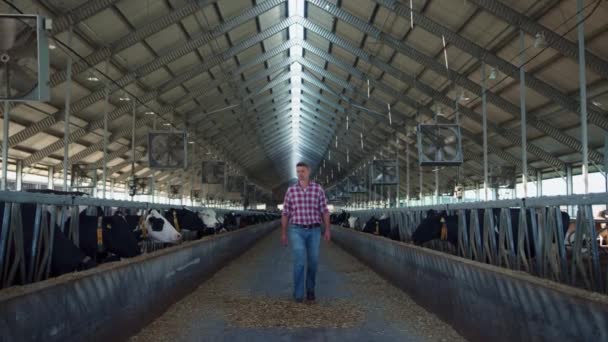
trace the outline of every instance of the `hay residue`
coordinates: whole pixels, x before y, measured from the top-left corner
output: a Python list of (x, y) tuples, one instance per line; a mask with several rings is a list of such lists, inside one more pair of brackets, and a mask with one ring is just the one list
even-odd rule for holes
[(225, 301), (225, 309), (228, 326), (242, 328), (286, 328), (290, 329), (299, 328), (348, 328), (356, 326), (365, 320), (365, 314), (356, 306), (343, 300), (328, 300), (317, 303), (297, 303), (292, 300), (260, 297), (234, 297)]

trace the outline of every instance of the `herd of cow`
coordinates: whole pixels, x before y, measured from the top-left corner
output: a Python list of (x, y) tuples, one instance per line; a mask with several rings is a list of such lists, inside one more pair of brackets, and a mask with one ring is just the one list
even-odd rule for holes
[[(428, 210), (425, 216), (410, 236), (400, 236), (404, 230), (400, 230), (397, 222), (391, 223), (390, 217), (385, 214), (377, 218), (375, 215), (361, 225), (358, 218), (344, 211), (330, 215), (332, 224), (354, 229), (400, 241), (410, 241), (417, 245), (422, 245), (430, 241), (437, 240), (443, 240), (448, 242), (457, 248), (459, 235), (458, 214), (449, 214), (443, 211)], [(518, 241), (518, 237), (520, 217), (520, 209), (509, 209), (508, 214), (511, 224), (512, 241)], [(569, 229), (572, 230), (573, 226), (571, 223), (569, 214), (565, 212), (561, 212), (561, 217), (557, 219), (561, 226), (560, 231), (562, 238), (566, 236)], [(501, 209), (492, 209), (494, 228), (494, 233), (496, 241), (498, 240), (498, 231), (497, 226), (500, 221), (502, 213)], [(528, 229), (528, 240), (530, 243), (530, 253), (534, 254), (534, 239), (532, 235), (532, 229)], [(478, 221), (482, 227), (484, 223), (484, 210), (478, 210)], [(466, 222), (471, 222), (471, 210), (465, 210)], [(528, 210), (527, 217), (528, 226), (531, 227), (531, 220), (530, 213)], [(481, 229), (481, 240), (483, 240), (484, 229)]]
[[(91, 268), (99, 264), (133, 257), (153, 249), (168, 247), (189, 240), (195, 240), (207, 236), (235, 230), (248, 226), (277, 219), (279, 215), (267, 212), (243, 213), (230, 212), (219, 217), (213, 209), (203, 209), (198, 212), (185, 208), (164, 211), (156, 209), (134, 212), (130, 209), (118, 208), (105, 208), (105, 213), (101, 207), (80, 207), (63, 211), (52, 206), (45, 206), (45, 225), (50, 233), (50, 277)], [(34, 227), (40, 227), (40, 205), (27, 203), (10, 206), (9, 224), (0, 224), (0, 237), (5, 235), (6, 253), (5, 263), (9, 262), (30, 265), (33, 247), (40, 248), (41, 232)], [(25, 282), (24, 267), (16, 267), (13, 272), (14, 284), (21, 284)], [(4, 222), (5, 204), (0, 202), (0, 222)], [(77, 222), (70, 216), (78, 212)], [(9, 229), (12, 224), (22, 229)]]

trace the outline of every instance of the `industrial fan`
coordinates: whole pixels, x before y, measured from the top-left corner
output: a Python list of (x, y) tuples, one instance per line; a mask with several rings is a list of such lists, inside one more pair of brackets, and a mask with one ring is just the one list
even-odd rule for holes
[(207, 160), (202, 162), (202, 184), (224, 184), (225, 176), (225, 162), (221, 161)]
[(419, 154), (419, 164), (422, 166), (436, 166), (440, 165), (453, 166), (462, 164), (463, 160), (461, 141), (461, 134), (459, 125), (449, 124), (420, 124), (418, 127), (417, 137)]
[(371, 183), (374, 185), (391, 185), (398, 184), (399, 180), (398, 165), (396, 160), (373, 160), (371, 167)]
[(226, 191), (229, 192), (235, 192), (242, 193), (244, 190), (244, 184), (245, 180), (243, 176), (228, 176), (227, 180), (227, 184)]
[(150, 132), (148, 136), (149, 156), (149, 164), (151, 169), (174, 169), (185, 168), (187, 167), (186, 136), (184, 132)]
[(130, 196), (141, 195), (150, 195), (152, 192), (152, 178), (140, 177), (135, 177), (131, 176), (128, 181), (129, 194)]
[(348, 179), (348, 192), (353, 193), (367, 193), (366, 180), (364, 176), (349, 176)]
[(199, 202), (202, 198), (202, 191), (199, 189), (195, 189), (191, 190), (191, 196), (192, 200)]
[(514, 189), (516, 182), (516, 171), (515, 166), (509, 165), (499, 165), (497, 166), (491, 166), (489, 170), (489, 187), (494, 189), (501, 188)]
[(0, 100), (15, 101), (46, 101), (50, 100), (49, 79), (49, 59), (48, 40), (44, 26), (49, 23), (42, 17), (34, 15), (12, 15), (0, 14)]
[(96, 168), (90, 166), (86, 164), (73, 164), (71, 168), (71, 174), (70, 187), (73, 189), (84, 190), (89, 189), (93, 189), (96, 187), (97, 177)]
[(178, 199), (181, 197), (181, 193), (182, 187), (181, 185), (173, 184), (175, 185), (170, 185), (169, 190), (169, 195), (168, 193), (170, 199)]

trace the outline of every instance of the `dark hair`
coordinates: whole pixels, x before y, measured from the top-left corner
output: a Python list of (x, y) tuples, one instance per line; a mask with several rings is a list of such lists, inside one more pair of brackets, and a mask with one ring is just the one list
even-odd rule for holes
[(296, 167), (304, 167), (308, 169), (310, 169), (309, 165), (306, 163), (302, 161), (301, 161), (297, 163)]

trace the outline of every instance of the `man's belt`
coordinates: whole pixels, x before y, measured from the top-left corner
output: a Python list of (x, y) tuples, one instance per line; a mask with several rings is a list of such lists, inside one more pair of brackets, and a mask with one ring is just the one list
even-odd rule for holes
[(294, 226), (298, 228), (309, 229), (316, 228), (321, 226), (321, 224), (317, 223), (315, 223), (313, 224), (306, 225), (302, 224), (293, 224)]

